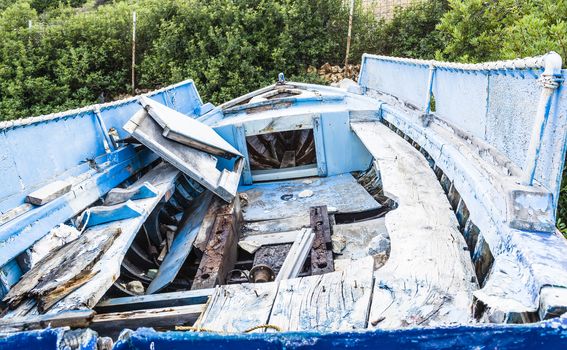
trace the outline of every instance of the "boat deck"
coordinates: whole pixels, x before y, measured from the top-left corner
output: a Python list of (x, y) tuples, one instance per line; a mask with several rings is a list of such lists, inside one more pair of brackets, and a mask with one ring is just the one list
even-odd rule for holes
[[(379, 122), (351, 123), (352, 128), (373, 156), (381, 178), (384, 194), (395, 202), (395, 209), (388, 212), (384, 218), (334, 226), (334, 234), (343, 234), (348, 242), (352, 238), (347, 236), (353, 232), (380, 230), (384, 224), (391, 241), (389, 257), (384, 266), (378, 266), (372, 256), (361, 257), (361, 248), (354, 254), (357, 258), (336, 265), (335, 272), (260, 284), (228, 285), (217, 287), (205, 311), (197, 322), (195, 327), (225, 332), (242, 332), (257, 326), (269, 324), (288, 331), (325, 331), (373, 328), (396, 328), (414, 325), (467, 324), (471, 319), (472, 292), (478, 288), (466, 243), (458, 228), (458, 223), (447, 197), (424, 156), (401, 138)], [(356, 192), (364, 188), (343, 174), (342, 178), (313, 180), (259, 185), (244, 189), (249, 201), (244, 213), (245, 220), (270, 222), (277, 218), (280, 230), (298, 229), (308, 217), (300, 215), (301, 210), (308, 213), (295, 192), (312, 190), (315, 194), (322, 183), (333, 184), (322, 198), (313, 197), (309, 204), (338, 205), (337, 212), (376, 209), (364, 194)], [(298, 200), (290, 210), (287, 200), (281, 200), (288, 191)], [(290, 218), (294, 226), (281, 226), (282, 221)], [(342, 181), (343, 187), (336, 185)]]

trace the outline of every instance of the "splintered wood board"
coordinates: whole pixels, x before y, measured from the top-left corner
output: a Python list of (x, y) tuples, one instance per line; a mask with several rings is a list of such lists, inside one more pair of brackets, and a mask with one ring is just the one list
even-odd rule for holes
[(353, 262), (345, 272), (334, 272), (326, 274), (286, 280), (281, 281), (268, 323), (281, 327), (285, 331), (303, 331), (307, 330), (322, 331), (365, 329), (367, 325), (368, 314), (372, 292), (373, 280), (373, 267), (374, 261), (372, 257), (367, 257)]
[(141, 182), (148, 181), (158, 190), (158, 196), (151, 198), (141, 199), (132, 201), (143, 210), (144, 215), (130, 219), (122, 220), (102, 225), (95, 226), (86, 230), (82, 235), (88, 235), (96, 232), (117, 229), (121, 229), (121, 234), (115, 239), (113, 244), (95, 264), (91, 270), (99, 272), (85, 284), (54, 305), (48, 312), (53, 313), (63, 310), (72, 310), (86, 307), (93, 308), (110, 287), (120, 274), (121, 263), (135, 236), (151, 211), (163, 197), (171, 195), (180, 172), (168, 163), (161, 163), (137, 181)]
[[(225, 285), (217, 287), (205, 311), (200, 319), (196, 322), (195, 326), (220, 332), (235, 333), (239, 333), (256, 326), (262, 325), (267, 323), (270, 316), (270, 311), (277, 292), (277, 283), (275, 282), (251, 284), (251, 283), (229, 285)], [(259, 332), (264, 331), (261, 328)]]
[(478, 288), (474, 276), (474, 271), (464, 239), (458, 229), (458, 223), (446, 196), (424, 156), (403, 139), (379, 122), (350, 123), (353, 130), (373, 156), (380, 172), (385, 195), (397, 202), (398, 207), (385, 215), (385, 222), (391, 241), (391, 250), (389, 259), (383, 267), (375, 272), (375, 280), (372, 304), (369, 321), (369, 328), (395, 328), (413, 326), (432, 326), (468, 323), (471, 319), (472, 291)]
[[(255, 184), (250, 186), (241, 186), (238, 191), (247, 195), (249, 204), (243, 208), (243, 221), (258, 221), (280, 219), (294, 217), (304, 217), (309, 223), (309, 207), (327, 205), (329, 212), (347, 213), (366, 211), (381, 208), (380, 204), (348, 173), (329, 177), (300, 179), (296, 180)], [(312, 191), (313, 195), (302, 198), (298, 195), (304, 191)]]

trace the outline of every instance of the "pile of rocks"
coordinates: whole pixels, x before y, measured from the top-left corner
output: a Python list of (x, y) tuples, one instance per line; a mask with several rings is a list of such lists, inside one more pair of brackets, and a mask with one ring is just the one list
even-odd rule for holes
[(360, 70), (360, 64), (354, 65), (350, 64), (345, 67), (342, 67), (338, 65), (333, 65), (326, 63), (319, 69), (310, 65), (307, 70), (308, 73), (315, 73), (317, 74), (328, 83), (336, 83), (346, 78), (356, 81), (358, 77)]

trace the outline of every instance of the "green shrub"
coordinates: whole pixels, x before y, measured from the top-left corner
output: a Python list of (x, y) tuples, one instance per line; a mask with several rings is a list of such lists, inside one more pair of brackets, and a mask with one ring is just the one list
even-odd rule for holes
[[(131, 50), (131, 15), (133, 10), (137, 10), (137, 86), (141, 89), (153, 89), (188, 78), (195, 80), (204, 100), (220, 103), (274, 81), (278, 72), (284, 71), (286, 75), (309, 80), (314, 78), (304, 74), (308, 65), (320, 65), (325, 62), (340, 63), (344, 58), (348, 14), (342, 0), (213, 0), (205, 2), (196, 0), (140, 0), (135, 3), (119, 1), (96, 7), (89, 5), (78, 10), (61, 4), (81, 5), (83, 1), (58, 1), (44, 2), (45, 8), (39, 8), (36, 0), (20, 0), (6, 8), (0, 15), (0, 120), (24, 117), (63, 110), (102, 100), (109, 100), (130, 93)], [(372, 37), (364, 28), (374, 29), (372, 18), (355, 22), (357, 32), (369, 41)], [(363, 45), (353, 45), (352, 60), (359, 61)], [(28, 29), (28, 20), (32, 20), (32, 27)]]

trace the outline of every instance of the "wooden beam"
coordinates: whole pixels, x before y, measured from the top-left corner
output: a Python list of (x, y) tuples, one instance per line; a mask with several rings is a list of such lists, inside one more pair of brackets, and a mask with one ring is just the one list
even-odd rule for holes
[(145, 309), (163, 308), (207, 303), (210, 297), (213, 293), (215, 289), (200, 289), (200, 290), (165, 293), (150, 295), (142, 295), (109, 299), (99, 302), (94, 309), (99, 313), (106, 313), (130, 311)]
[(280, 168), (286, 168), (295, 167), (296, 163), (296, 156), (295, 151), (286, 151), (283, 156), (281, 161)]
[(296, 238), (284, 262), (276, 277), (275, 282), (287, 279), (294, 278), (298, 276), (304, 264), (311, 249), (314, 238), (314, 235), (311, 229), (303, 229), (296, 236)]
[(27, 316), (22, 316), (5, 319), (0, 319), (0, 334), (18, 332), (45, 328), (49, 327), (53, 328), (64, 327), (87, 328), (96, 313), (91, 310), (72, 310), (54, 314)]
[(97, 314), (88, 327), (96, 331), (100, 335), (116, 337), (124, 328), (135, 329), (141, 327), (162, 327), (172, 329), (176, 326), (180, 325), (193, 325), (205, 309), (204, 304), (182, 306), (143, 310), (132, 311), (102, 314)]
[(72, 184), (67, 181), (57, 180), (47, 185), (42, 187), (31, 193), (27, 195), (26, 200), (29, 203), (40, 206), (50, 202), (59, 197), (70, 191)]
[(149, 198), (157, 196), (157, 190), (154, 186), (147, 182), (142, 182), (124, 189), (122, 188), (115, 188), (110, 191), (107, 195), (104, 201), (104, 206), (109, 206), (125, 202), (129, 200), (133, 200), (140, 199)]

